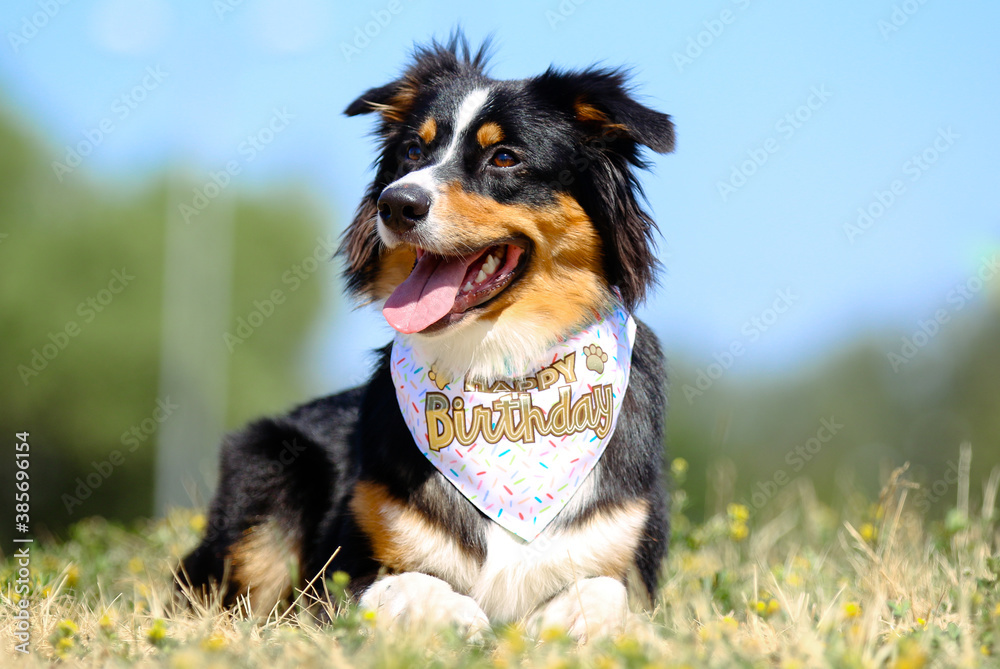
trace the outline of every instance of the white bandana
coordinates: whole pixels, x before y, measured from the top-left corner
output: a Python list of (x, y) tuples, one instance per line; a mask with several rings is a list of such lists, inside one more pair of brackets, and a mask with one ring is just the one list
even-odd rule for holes
[(443, 377), (429, 361), (417, 357), (412, 347), (400, 336), (396, 336), (391, 355), (391, 373), (402, 414), (421, 452), (459, 491), (490, 518), (527, 541), (533, 540), (569, 501), (599, 460), (612, 437), (629, 379), (636, 322), (619, 308), (614, 313), (551, 348), (548, 365), (517, 380), (497, 381), (491, 385), (453, 382)]

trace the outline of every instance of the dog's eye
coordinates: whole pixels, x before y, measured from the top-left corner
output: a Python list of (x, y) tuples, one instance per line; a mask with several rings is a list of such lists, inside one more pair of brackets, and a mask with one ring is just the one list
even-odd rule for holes
[(497, 167), (506, 168), (512, 167), (518, 164), (519, 160), (511, 151), (501, 150), (494, 154), (491, 160), (491, 164)]
[(423, 156), (421, 147), (417, 144), (411, 144), (406, 150), (405, 154), (407, 159), (414, 161), (418, 160)]

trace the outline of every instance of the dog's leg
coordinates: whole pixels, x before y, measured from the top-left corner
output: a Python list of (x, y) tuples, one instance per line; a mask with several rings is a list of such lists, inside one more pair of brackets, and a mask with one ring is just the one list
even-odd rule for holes
[(417, 572), (409, 572), (401, 574), (386, 576), (378, 580), (363, 593), (359, 603), (361, 609), (374, 612), (376, 626), (385, 629), (428, 629), (454, 624), (466, 637), (475, 638), (489, 628), (489, 620), (476, 601), (470, 597), (456, 593), (448, 583), (435, 577)]
[(624, 632), (629, 616), (626, 587), (618, 580), (608, 577), (596, 577), (577, 580), (529, 616), (527, 628), (537, 634), (549, 628), (563, 630), (582, 643), (604, 636), (614, 636)]
[(179, 586), (201, 596), (214, 585), (222, 589), (224, 605), (231, 606), (239, 595), (248, 595), (254, 614), (266, 615), (278, 601), (288, 596), (307, 574), (308, 547), (314, 544), (318, 523), (330, 507), (332, 490), (336, 485), (335, 465), (328, 453), (329, 448), (314, 441), (305, 431), (286, 421), (269, 419), (257, 422), (226, 439), (223, 446), (219, 487), (210, 509), (205, 537), (197, 548), (184, 559), (178, 578)]

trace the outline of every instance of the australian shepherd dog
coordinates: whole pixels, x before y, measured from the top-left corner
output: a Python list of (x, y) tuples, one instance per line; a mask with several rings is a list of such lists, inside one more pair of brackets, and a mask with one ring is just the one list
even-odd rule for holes
[(262, 614), (303, 587), (340, 571), (349, 575), (349, 593), (384, 624), (451, 623), (472, 634), (493, 624), (515, 622), (534, 629), (557, 625), (581, 639), (622, 629), (631, 609), (650, 605), (655, 595), (669, 535), (663, 473), (665, 376), (659, 341), (632, 313), (656, 281), (655, 224), (644, 208), (635, 170), (645, 167), (642, 147), (664, 154), (675, 146), (672, 120), (636, 101), (622, 69), (555, 70), (522, 80), (494, 80), (485, 73), (486, 50), (473, 52), (461, 37), (419, 48), (399, 79), (367, 91), (345, 108), (347, 116), (374, 114), (378, 144), (374, 175), (339, 248), (347, 290), (360, 304), (378, 304), (396, 337), (379, 351), (374, 373), (363, 386), (310, 402), (278, 417), (260, 419), (224, 439), (219, 482), (203, 541), (182, 563), (178, 578), (187, 592), (219, 591), (228, 605), (242, 597)]

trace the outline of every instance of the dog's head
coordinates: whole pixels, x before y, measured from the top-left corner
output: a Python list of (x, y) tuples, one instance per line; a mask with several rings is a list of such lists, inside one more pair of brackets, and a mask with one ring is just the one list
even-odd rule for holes
[(463, 39), (418, 49), (413, 62), (399, 79), (366, 92), (346, 108), (346, 115), (379, 113), (380, 155), (376, 175), (342, 241), (348, 287), (363, 302), (382, 302), (387, 321), (457, 376), (469, 372), (482, 379), (514, 375), (537, 360), (554, 341), (587, 324), (618, 301), (629, 310), (642, 300), (653, 280), (657, 263), (653, 247), (654, 223), (638, 202), (639, 187), (632, 169), (642, 166), (641, 145), (665, 154), (674, 148), (673, 126), (668, 116), (643, 106), (630, 96), (623, 71), (600, 69), (564, 73), (553, 69), (531, 79), (508, 81), (491, 80), (484, 72), (485, 51), (472, 54)]

